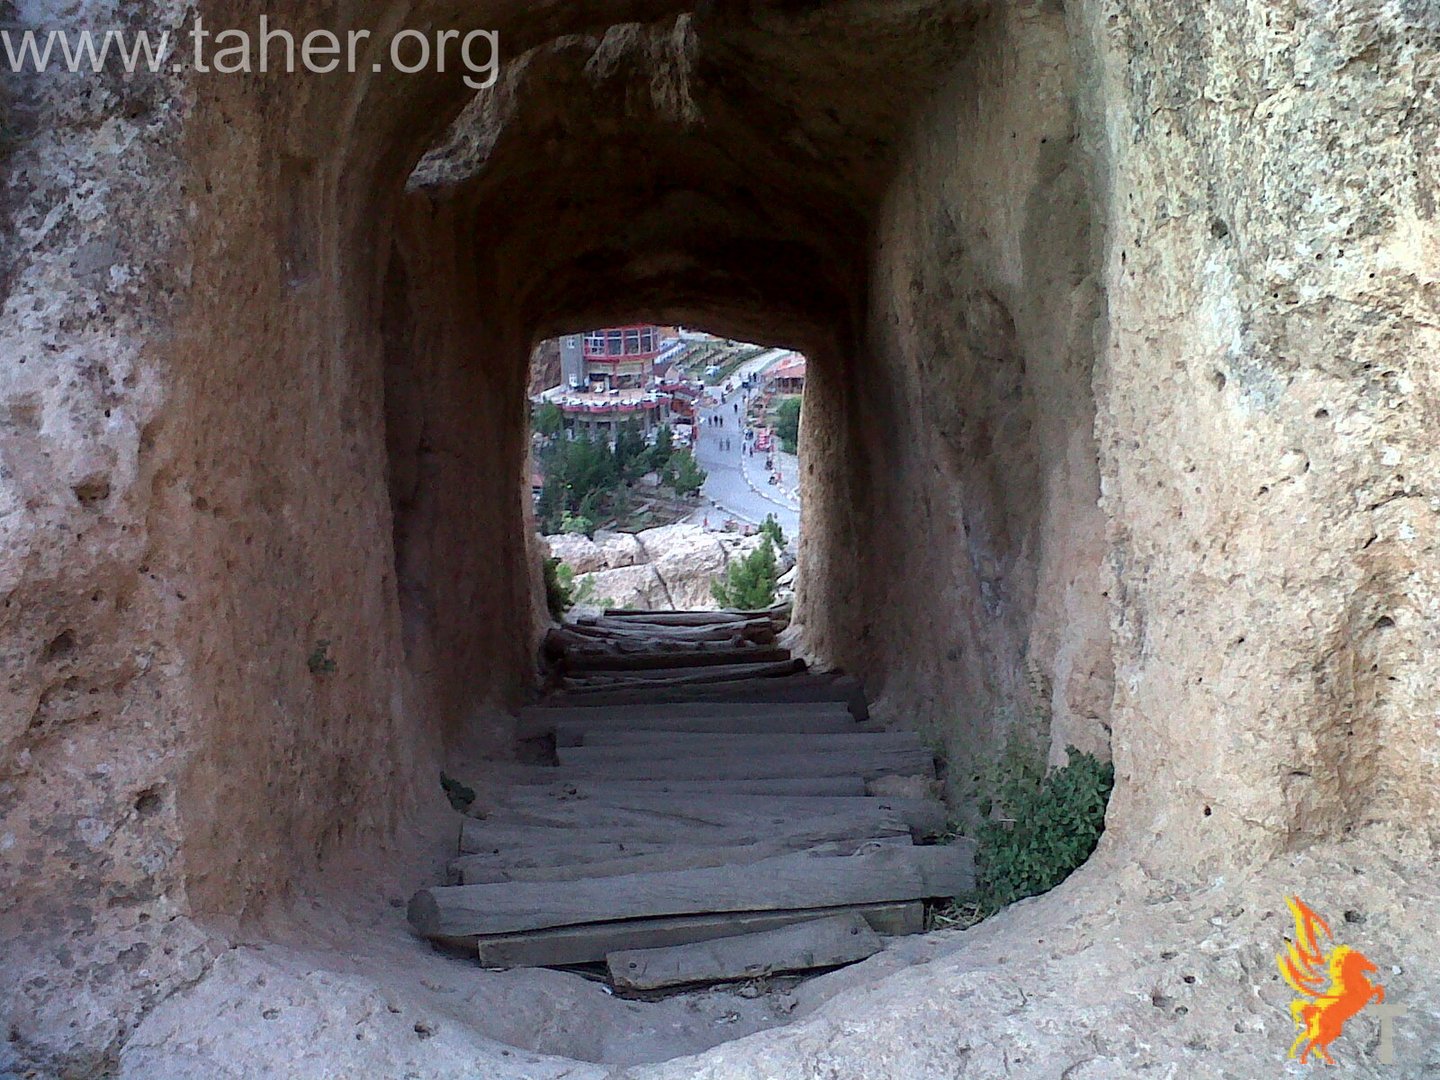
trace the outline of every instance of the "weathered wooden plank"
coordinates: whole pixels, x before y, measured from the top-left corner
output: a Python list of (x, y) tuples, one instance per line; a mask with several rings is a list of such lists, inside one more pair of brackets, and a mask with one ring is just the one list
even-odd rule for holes
[(622, 619), (639, 623), (650, 623), (663, 626), (707, 626), (748, 622), (761, 617), (768, 617), (768, 613), (744, 613), (713, 611), (642, 611), (626, 609), (609, 609), (604, 612), (604, 619)]
[(855, 722), (843, 702), (821, 701), (792, 703), (724, 702), (698, 702), (651, 705), (540, 707), (528, 707), (520, 710), (518, 737), (523, 739), (544, 737), (556, 734), (558, 724), (569, 724), (576, 729), (705, 731), (742, 733), (749, 731), (802, 731), (853, 730)]
[(669, 757), (691, 754), (728, 756), (737, 754), (852, 752), (861, 753), (873, 750), (901, 750), (924, 751), (925, 745), (914, 732), (858, 732), (852, 722), (848, 731), (828, 732), (773, 732), (769, 731), (727, 732), (641, 731), (622, 729), (588, 730), (580, 744), (593, 760), (650, 757)]
[[(670, 946), (774, 928), (836, 914), (837, 908), (694, 916), (591, 924), (502, 936), (458, 939), (452, 943), (476, 948), (481, 964), (488, 967), (559, 966), (601, 962), (609, 952), (624, 949)], [(918, 902), (858, 906), (839, 910), (852, 910), (862, 915), (876, 933), (889, 936), (923, 933), (924, 905)]]
[(763, 795), (805, 797), (855, 797), (867, 795), (867, 782), (859, 776), (824, 776), (816, 777), (754, 779), (716, 782), (691, 780), (669, 781), (626, 780), (622, 781), (598, 781), (546, 786), (540, 789), (558, 794), (569, 793), (596, 795), (614, 794), (635, 795)]
[(740, 703), (745, 702), (789, 703), (806, 702), (843, 702), (857, 720), (863, 721), (869, 718), (868, 704), (858, 679), (808, 674), (779, 678), (738, 680), (717, 686), (700, 685), (673, 687), (626, 688), (557, 695), (549, 699), (553, 705), (565, 707), (577, 706), (718, 702)]
[(463, 856), (451, 862), (451, 884), (484, 884), (511, 881), (562, 882), (585, 878), (615, 877), (630, 874), (748, 864), (783, 854), (804, 851), (819, 856), (847, 856), (878, 847), (912, 845), (909, 835), (837, 842), (810, 847), (783, 840), (730, 847), (690, 846), (671, 845), (649, 852), (593, 861), (554, 861), (550, 866), (510, 866), (500, 856)]
[[(794, 815), (786, 822), (760, 816), (742, 825), (688, 825), (665, 822), (655, 825), (635, 825), (578, 831), (564, 829), (573, 841), (617, 844), (686, 844), (737, 847), (785, 837), (803, 848), (838, 840), (864, 840), (869, 837), (897, 837), (910, 834), (910, 828), (897, 812), (871, 809), (827, 815)], [(458, 848), (464, 854), (494, 854), (553, 845), (562, 830), (550, 825), (498, 825), (468, 817), (462, 825)]]
[(599, 673), (564, 678), (562, 684), (567, 692), (579, 695), (624, 688), (662, 689), (711, 684), (725, 684), (729, 682), (759, 678), (782, 678), (802, 673), (806, 670), (806, 661), (797, 659), (755, 663), (727, 663), (710, 667), (687, 668), (681, 667), (665, 667), (641, 671), (629, 671), (610, 675)]
[(409, 904), (410, 923), (422, 936), (446, 940), (626, 919), (710, 913), (833, 907), (958, 895), (960, 880), (973, 881), (973, 851), (958, 845), (928, 848), (887, 848), (843, 858), (783, 855), (753, 864), (573, 881), (560, 890), (551, 883), (522, 882), (434, 887), (418, 891)]
[(554, 728), (557, 746), (612, 745), (625, 741), (613, 737), (623, 733), (637, 737), (629, 741), (639, 741), (647, 734), (742, 735), (772, 735), (777, 737), (855, 733), (857, 724), (848, 713), (816, 713), (806, 716), (786, 717), (757, 712), (752, 716), (704, 719), (659, 719), (637, 718), (631, 726), (623, 727), (616, 723), (594, 725), (581, 721), (566, 721)]
[(619, 988), (637, 990), (758, 978), (781, 973), (840, 966), (866, 959), (883, 949), (882, 942), (862, 916), (853, 912), (774, 929), (677, 946), (616, 951), (607, 955), (606, 962), (613, 983)]
[(748, 640), (774, 640), (776, 632), (773, 622), (767, 619), (728, 623), (716, 626), (687, 627), (637, 623), (633, 621), (602, 619), (590, 624), (566, 624), (564, 628), (567, 632), (596, 640), (618, 641), (623, 640), (708, 641), (739, 636)]
[(877, 829), (899, 817), (919, 839), (942, 832), (947, 817), (944, 805), (934, 800), (890, 797), (841, 797), (746, 795), (730, 793), (685, 794), (637, 793), (577, 784), (558, 798), (552, 790), (517, 787), (495, 800), (482, 820), (495, 825), (542, 825), (591, 831), (615, 828), (734, 828), (769, 822), (778, 827), (817, 815), (834, 816), (872, 813)]
[(565, 781), (608, 779), (722, 780), (845, 775), (858, 775), (867, 780), (889, 775), (934, 777), (934, 755), (927, 749), (878, 750), (862, 752), (830, 752), (750, 756), (742, 754), (704, 756), (696, 755), (678, 759), (616, 760), (601, 753), (610, 749), (583, 747), (558, 748), (562, 773), (554, 779)]
[(718, 644), (712, 647), (683, 650), (656, 650), (640, 653), (568, 651), (562, 655), (565, 670), (587, 678), (593, 673), (607, 678), (611, 672), (627, 677), (638, 673), (649, 679), (659, 673), (674, 673), (675, 678), (695, 668), (729, 669), (738, 670), (756, 665), (784, 663), (793, 660), (790, 650), (781, 647), (756, 645), (733, 648), (721, 648)]

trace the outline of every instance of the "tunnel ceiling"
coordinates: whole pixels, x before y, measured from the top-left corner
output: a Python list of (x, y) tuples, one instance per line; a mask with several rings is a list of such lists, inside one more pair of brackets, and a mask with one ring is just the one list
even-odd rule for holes
[(626, 315), (707, 324), (735, 336), (763, 337), (800, 346), (841, 328), (863, 291), (873, 214), (894, 171), (908, 121), (973, 41), (987, 8), (962, 0), (857, 0), (834, 3), (712, 3), (656, 22), (617, 24), (604, 33), (560, 35), (514, 58), (496, 89), (481, 92), (410, 177), (414, 197), (456, 201), (473, 235), (481, 281), (516, 305), (542, 336)]

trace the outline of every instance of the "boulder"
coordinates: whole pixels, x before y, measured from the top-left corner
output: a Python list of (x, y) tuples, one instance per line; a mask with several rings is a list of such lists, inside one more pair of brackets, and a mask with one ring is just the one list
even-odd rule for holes
[(551, 557), (558, 558), (567, 566), (577, 574), (588, 573), (609, 568), (604, 550), (597, 542), (579, 534), (558, 534), (544, 537), (544, 541)]

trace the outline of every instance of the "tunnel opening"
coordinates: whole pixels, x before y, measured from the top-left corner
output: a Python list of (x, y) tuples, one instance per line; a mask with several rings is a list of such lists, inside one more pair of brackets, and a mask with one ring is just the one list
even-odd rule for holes
[[(396, 228), (382, 311), (394, 558), (407, 665), (420, 710), (442, 717), (447, 775), (503, 787), (516, 747), (509, 712), (536, 678), (517, 619), (535, 640), (546, 619), (536, 514), (575, 525), (585, 507), (533, 505), (529, 342), (571, 331), (624, 335), (635, 318), (709, 327), (727, 337), (791, 343), (810, 363), (796, 478), (812, 525), (800, 536), (793, 637), (816, 662), (860, 675), (878, 717), (927, 737), (949, 763), (945, 794), (958, 817), (976, 817), (983, 766), (1019, 742), (1058, 766), (1072, 745), (1107, 757), (1113, 680), (1092, 376), (1103, 299), (1098, 282), (1090, 171), (1076, 133), (1073, 73), (1048, 52), (1069, 39), (1061, 12), (1015, 20), (1002, 11), (914, 4), (885, 22), (885, 48), (909, 56), (905, 86), (861, 93), (834, 72), (843, 54), (855, 79), (874, 68), (839, 22), (799, 17), (826, 42), (774, 52), (766, 16), (734, 24), (691, 17), (615, 29), (596, 39), (559, 39), (526, 55), (500, 89), (476, 96), (410, 175)], [(753, 85), (735, 96), (734, 76), (756, 60), (776, 75), (763, 91)], [(514, 663), (495, 663), (501, 611), (510, 628), (502, 648)], [(824, 74), (804, 66), (825, 52)], [(606, 384), (604, 395), (644, 389)]]
[(693, 328), (643, 325), (595, 330), (548, 340), (537, 347), (531, 366), (530, 486), (535, 522), (547, 555), (547, 606), (555, 619), (592, 609), (700, 611), (717, 607), (759, 611), (792, 598), (801, 518), (798, 453), (806, 358), (790, 350), (720, 338)]
[[(465, 30), (488, 18), (507, 43), (503, 78), (478, 96), (436, 73), (284, 83), (245, 79), (186, 84), (183, 110), (157, 107), (145, 86), (124, 84), (125, 113), (95, 138), (130, 137), (128, 183), (66, 184), (85, 213), (54, 232), (61, 256), (6, 278), (7, 307), (28, 363), (7, 392), (6, 432), (44, 464), (10, 471), (23, 558), (4, 610), (19, 631), (0, 792), (8, 811), (0, 849), (21, 853), (5, 925), (18, 978), (0, 1054), (70, 1074), (164, 1075), (179, 1057), (265, 1074), (303, 1043), (361, 1073), (588, 1075), (577, 1063), (652, 1063), (786, 1023), (787, 1034), (714, 1050), (704, 1068), (803, 1074), (819, 1059), (858, 1077), (876, 1060), (925, 1076), (966, 1046), (1044, 1046), (1088, 1062), (1095, 1031), (1175, 1024), (1174, 1048), (1194, 1064), (1274, 1025), (1209, 992), (1273, 965), (1258, 950), (1298, 865), (1342, 899), (1394, 867), (1345, 843), (1383, 826), (1411, 856), (1428, 844), (1435, 801), (1421, 735), (1424, 563), (1411, 549), (1433, 535), (1414, 478), (1434, 453), (1405, 401), (1413, 325), (1315, 315), (1357, 297), (1398, 312), (1433, 271), (1420, 195), (1394, 219), (1317, 223), (1314, 245), (1375, 264), (1353, 289), (1340, 256), (1256, 265), (1323, 201), (1275, 193), (1252, 164), (1334, 160), (1314, 132), (1350, 128), (1278, 109), (1263, 139), (1189, 118), (1194, 88), (1255, 67), (1232, 41), (1290, 55), (1280, 29), (1170, 5), (1125, 12), (1090, 3), (982, 4), (945, 0), (685, 4), (619, 0), (594, 5), (425, 4), (411, 12)], [(1020, 734), (1053, 766), (1073, 747), (1116, 758), (1116, 790), (1099, 854), (1058, 895), (1011, 910), (965, 937), (922, 938), (778, 1013), (715, 998), (688, 1021), (542, 972), (492, 974), (440, 960), (404, 929), (404, 897), (445, 863), (455, 830), (441, 771), (482, 793), (511, 782), (548, 616), (531, 491), (527, 371), (536, 340), (642, 319), (782, 345), (808, 358), (797, 484), (806, 508), (789, 634), (808, 658), (858, 677), (877, 721), (925, 736), (950, 764), (945, 795), (957, 815), (976, 805), (975, 777)], [(5, 154), (11, 194), (35, 236), (59, 221), (48, 184), (94, 107), (61, 97), (65, 120)], [(1314, 187), (1349, 205), (1354, 170), (1305, 167)], [(1390, 438), (1379, 465), (1350, 468), (1360, 430)], [(1092, 1070), (1148, 1065), (1147, 1050), (1106, 1045)], [(1075, 986), (1095, 987), (1094, 1021), (1072, 1022)], [(1386, 353), (1361, 379), (1339, 369), (1352, 351)], [(1335, 55), (1337, 78), (1372, 79), (1369, 66)], [(1295, 522), (1291, 544), (1268, 532), (1277, 505)], [(695, 1075), (684, 1060), (643, 1075)], [(1036, 1022), (1015, 1035), (1015, 1003)], [(337, 1000), (365, 1022), (337, 1024)]]

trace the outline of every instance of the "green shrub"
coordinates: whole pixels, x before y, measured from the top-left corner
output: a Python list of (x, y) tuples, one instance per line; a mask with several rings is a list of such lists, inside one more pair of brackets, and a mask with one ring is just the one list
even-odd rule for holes
[(544, 576), (546, 591), (547, 608), (552, 618), (557, 622), (561, 621), (575, 602), (572, 587), (573, 575), (559, 558), (547, 558), (544, 563)]
[(773, 513), (768, 515), (760, 529), (761, 534), (770, 538), (777, 550), (783, 550), (786, 545), (786, 538), (778, 518)]
[(692, 452), (688, 450), (683, 449), (675, 452), (667, 465), (663, 479), (680, 497), (692, 497), (699, 494), (708, 476), (707, 472), (699, 467)]
[(977, 859), (977, 889), (979, 906), (987, 912), (1053, 889), (1091, 856), (1103, 831), (1105, 813), (1114, 780), (1113, 765), (1069, 747), (1067, 764), (1046, 774), (1033, 762), (1007, 749), (1008, 767), (1003, 762), (988, 806), (981, 809), (990, 815), (979, 829)]
[(564, 415), (559, 406), (551, 402), (545, 402), (534, 410), (532, 418), (533, 428), (535, 432), (548, 438), (554, 438), (563, 432)]
[(712, 583), (712, 594), (722, 608), (743, 611), (759, 611), (770, 607), (775, 603), (778, 575), (778, 569), (775, 550), (770, 538), (766, 535), (760, 547), (744, 559), (731, 563), (724, 577)]
[(648, 463), (650, 471), (662, 473), (669, 464), (675, 451), (672, 428), (667, 425), (662, 425), (657, 431), (655, 441), (649, 450), (649, 459)]
[(779, 403), (774, 412), (774, 429), (781, 442), (783, 452), (791, 454), (797, 453), (801, 419), (802, 399), (798, 397), (787, 397)]

